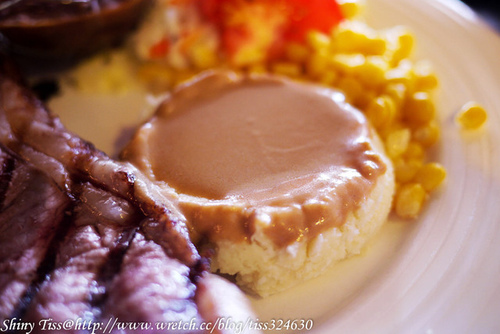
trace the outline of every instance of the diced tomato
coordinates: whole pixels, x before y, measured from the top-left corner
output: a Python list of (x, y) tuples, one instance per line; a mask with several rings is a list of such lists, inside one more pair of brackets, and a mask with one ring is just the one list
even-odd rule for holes
[(198, 0), (197, 3), (200, 10), (204, 17), (210, 21), (216, 23), (221, 23), (222, 20), (221, 15), (221, 8), (223, 3), (228, 2), (228, 0)]
[(149, 54), (150, 58), (154, 59), (158, 59), (164, 57), (167, 53), (169, 51), (170, 45), (169, 41), (165, 38), (164, 38), (152, 46), (149, 50)]
[(225, 29), (222, 35), (222, 42), (225, 48), (226, 52), (230, 55), (234, 55), (245, 46), (249, 44), (252, 37), (249, 31), (244, 29), (238, 28), (231, 29)]
[(269, 57), (275, 57), (281, 53), (286, 41), (303, 42), (308, 31), (313, 30), (328, 32), (343, 19), (339, 6), (335, 0), (198, 0), (199, 9), (203, 16), (217, 27), (221, 36), (223, 50), (231, 59), (238, 58), (239, 53), (253, 48), (259, 53), (265, 54)]
[(330, 32), (333, 27), (343, 20), (343, 16), (340, 7), (336, 1), (332, 0), (288, 0), (293, 9), (292, 14), (289, 19), (289, 25), (284, 37), (287, 40), (299, 42), (303, 41), (308, 31), (313, 30), (317, 30), (326, 33)]

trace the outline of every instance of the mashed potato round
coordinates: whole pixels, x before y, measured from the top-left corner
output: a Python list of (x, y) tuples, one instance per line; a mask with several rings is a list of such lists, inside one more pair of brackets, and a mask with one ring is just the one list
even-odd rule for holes
[[(334, 263), (360, 253), (363, 247), (377, 232), (386, 221), (391, 208), (394, 191), (394, 176), (390, 161), (385, 158), (388, 167), (385, 173), (379, 177), (376, 185), (363, 201), (359, 209), (350, 213), (342, 226), (330, 228), (312, 239), (298, 241), (284, 248), (278, 248), (266, 235), (263, 230), (258, 228), (252, 237), (250, 243), (235, 243), (228, 240), (217, 241), (218, 252), (213, 261), (212, 270), (235, 275), (237, 284), (245, 290), (264, 297), (290, 288), (300, 283), (318, 276), (324, 272), (326, 268)], [(383, 155), (383, 149), (378, 142), (378, 149)]]
[(179, 207), (187, 219), (193, 241), (200, 247), (208, 247), (214, 250), (213, 269), (222, 273), (234, 275), (240, 286), (246, 290), (264, 296), (283, 290), (321, 273), (329, 264), (359, 252), (364, 243), (378, 230), (388, 215), (394, 190), (394, 176), (390, 160), (384, 154), (382, 145), (363, 114), (345, 102), (343, 93), (317, 85), (306, 84), (275, 76), (249, 76), (228, 72), (207, 72), (174, 91), (159, 108), (154, 117), (141, 127), (123, 153), (124, 159), (131, 161), (153, 180), (159, 183)]

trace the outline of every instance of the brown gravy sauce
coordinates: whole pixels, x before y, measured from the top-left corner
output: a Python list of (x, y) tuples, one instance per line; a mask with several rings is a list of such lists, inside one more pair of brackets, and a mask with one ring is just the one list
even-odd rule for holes
[(179, 206), (188, 220), (195, 239), (249, 241), (258, 224), (275, 244), (282, 248), (306, 237), (311, 238), (332, 227), (342, 225), (350, 212), (355, 211), (373, 187), (379, 175), (385, 172), (386, 167), (379, 154), (374, 151), (370, 131), (363, 115), (344, 102), (344, 94), (322, 87), (269, 77), (242, 77), (235, 74), (218, 72), (208, 74), (176, 90), (159, 108), (153, 118), (143, 125), (123, 153), (123, 158), (134, 163), (152, 179), (162, 183), (167, 191), (176, 192)]

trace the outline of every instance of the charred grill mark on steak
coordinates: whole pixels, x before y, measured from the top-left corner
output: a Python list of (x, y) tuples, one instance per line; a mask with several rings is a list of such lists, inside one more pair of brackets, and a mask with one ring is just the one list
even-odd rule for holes
[[(34, 280), (29, 285), (10, 316), (10, 318), (15, 318), (20, 319), (24, 317), (27, 309), (38, 292), (42, 284), (49, 276), (55, 267), (57, 253), (59, 249), (61, 241), (66, 235), (71, 225), (71, 216), (65, 213), (64, 218), (55, 231), (54, 236), (50, 241), (50, 243), (42, 261), (36, 271)], [(67, 209), (67, 213), (71, 211), (72, 202)]]
[[(129, 249), (125, 255), (120, 272), (114, 278), (109, 287), (109, 295), (103, 310), (102, 322), (106, 323), (111, 319), (127, 319), (131, 322), (167, 323), (181, 320), (187, 322), (193, 321), (198, 323), (202, 321), (198, 312), (197, 306), (194, 299), (196, 287), (189, 277), (190, 268), (176, 260), (166, 256), (161, 246), (152, 241), (146, 239), (141, 233), (137, 233), (134, 238)], [(134, 333), (138, 331), (131, 328), (125, 328), (121, 330), (115, 329), (114, 333)], [(156, 333), (162, 333), (166, 330), (150, 328), (147, 332)], [(151, 268), (155, 268), (152, 272)]]
[[(2, 282), (9, 283), (21, 281), (22, 285), (18, 284), (17, 292), (13, 295), (8, 285), (0, 293), (0, 299), (6, 302), (10, 301), (9, 307), (2, 308), (1, 318), (34, 318), (39, 320), (42, 313), (57, 320), (57, 313), (50, 313), (51, 303), (48, 296), (54, 295), (63, 296), (69, 260), (75, 261), (79, 254), (77, 233), (73, 232), (86, 226), (90, 228), (90, 233), (96, 236), (103, 235), (111, 235), (106, 242), (110, 248), (103, 254), (99, 263), (94, 257), (80, 268), (79, 275), (91, 275), (80, 304), (87, 308), (88, 313), (98, 316), (107, 295), (106, 287), (119, 269), (129, 243), (137, 229), (138, 222), (144, 219), (143, 214), (123, 199), (114, 197), (88, 183), (73, 182), (73, 193), (71, 199), (61, 192), (45, 174), (10, 154), (4, 149), (1, 153), (2, 161), (10, 161), (2, 171), (8, 171), (2, 179), (10, 181), (6, 186), (4, 205), (0, 213), (0, 225), (2, 250), (0, 250)], [(30, 245), (16, 242), (17, 236), (26, 236), (27, 231), (16, 233), (8, 233), (12, 227), (26, 227), (34, 236), (26, 242), (33, 241), (37, 251), (29, 255), (38, 255), (36, 263), (32, 263), (29, 271), (25, 263), (19, 263), (18, 258), (24, 256), (12, 252), (10, 257), (3, 253), (16, 249), (23, 250)], [(52, 211), (47, 213), (48, 219), (38, 219), (38, 211), (34, 204), (46, 211), (45, 193), (37, 190), (46, 189), (60, 195), (64, 200), (64, 205), (58, 206), (62, 222), (58, 225), (58, 220)], [(29, 208), (22, 207), (22, 213), (12, 212), (22, 201), (27, 201)], [(16, 268), (27, 271), (24, 275), (14, 272)], [(76, 245), (72, 252), (68, 252), (68, 247)], [(89, 271), (88, 264), (93, 265), (93, 269)], [(53, 225), (46, 226), (53, 219)], [(6, 239), (13, 243), (12, 248)], [(116, 234), (116, 239), (110, 231)]]
[(36, 282), (49, 271), (52, 257), (52, 240), (56, 240), (61, 225), (65, 218), (65, 212), (70, 204), (69, 198), (54, 184), (52, 180), (32, 166), (16, 157), (2, 146), (0, 146), (0, 154), (4, 161), (12, 161), (8, 167), (2, 170), (7, 172), (3, 178), (5, 189), (0, 207), (0, 263), (0, 318), (5, 318), (12, 314), (20, 314), (36, 288)]
[(24, 318), (29, 321), (38, 322), (43, 319), (51, 318), (56, 321), (75, 320), (80, 317), (84, 317), (88, 320), (96, 321), (100, 317), (102, 306), (107, 298), (107, 287), (120, 268), (123, 257), (126, 252), (129, 243), (136, 230), (134, 226), (128, 225), (128, 217), (124, 217), (122, 221), (116, 221), (111, 225), (108, 219), (93, 215), (85, 204), (79, 203), (72, 212), (72, 225), (70, 230), (59, 247), (57, 254), (54, 268), (41, 285), (26, 312)]
[(90, 305), (93, 311), (94, 320), (100, 318), (102, 313), (102, 309), (108, 297), (108, 288), (114, 278), (119, 272), (125, 255), (132, 240), (137, 232), (137, 228), (133, 228), (121, 234), (117, 242), (116, 247), (112, 248), (110, 251), (106, 265), (101, 267), (96, 279), (95, 283), (92, 287), (91, 292)]
[(6, 153), (4, 147), (0, 144), (0, 212), (3, 211), (4, 202), (6, 197), (6, 195), (12, 176), (12, 172), (15, 167), (15, 159), (11, 156)]

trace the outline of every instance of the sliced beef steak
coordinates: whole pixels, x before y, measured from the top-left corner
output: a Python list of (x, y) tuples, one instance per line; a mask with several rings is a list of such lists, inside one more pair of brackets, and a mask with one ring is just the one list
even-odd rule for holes
[[(89, 321), (97, 321), (100, 317), (100, 309), (106, 296), (106, 286), (113, 276), (119, 269), (121, 261), (136, 230), (137, 221), (141, 217), (140, 212), (126, 201), (95, 187), (89, 183), (85, 182), (79, 185), (73, 195), (74, 201), (70, 216), (65, 222), (71, 227), (60, 242), (55, 256), (53, 270), (46, 275), (46, 279), (41, 283), (36, 294), (25, 311), (23, 318), (27, 321), (39, 323), (45, 319), (52, 319), (57, 322), (61, 322), (83, 318)], [(43, 326), (36, 326), (34, 332), (45, 332)], [(64, 332), (71, 334), (73, 328)]]
[(0, 287), (0, 319), (4, 319), (12, 314), (31, 284), (37, 277), (37, 271), (47, 255), (52, 240), (57, 233), (60, 223), (64, 220), (70, 201), (67, 195), (59, 189), (51, 179), (28, 163), (16, 156), (0, 145)]
[[(119, 197), (126, 199), (136, 206), (151, 220), (162, 225), (165, 250), (169, 255), (193, 266), (200, 258), (194, 246), (190, 241), (184, 218), (172, 204), (160, 194), (156, 187), (143, 177), (137, 169), (130, 164), (114, 161), (97, 149), (90, 143), (67, 131), (58, 118), (50, 114), (43, 105), (30, 91), (20, 84), (8, 63), (2, 62), (0, 57), (0, 142), (20, 155), (27, 160), (38, 161), (37, 165), (71, 193), (72, 181), (87, 181)], [(62, 166), (64, 170), (58, 170), (55, 165)]]
[[(116, 328), (112, 333), (136, 333), (138, 325), (142, 323), (154, 325), (147, 331), (153, 333), (164, 333), (165, 329), (160, 324), (174, 323), (180, 320), (187, 324), (192, 324), (191, 332), (196, 333), (196, 325), (202, 321), (194, 299), (196, 286), (190, 279), (190, 268), (176, 260), (168, 257), (159, 245), (151, 241), (147, 241), (142, 234), (137, 233), (123, 261), (120, 272), (114, 279), (109, 288), (109, 295), (103, 311), (107, 323), (115, 319), (129, 319), (128, 324), (119, 323), (120, 328)], [(182, 328), (178, 333), (187, 332)], [(138, 310), (132, 314), (130, 310)]]
[[(52, 318), (55, 322), (78, 319), (104, 323), (111, 319), (121, 323), (143, 321), (166, 323), (183, 321), (198, 324), (221, 317), (246, 320), (251, 315), (246, 298), (231, 284), (208, 274), (208, 266), (189, 239), (185, 219), (168, 199), (132, 165), (115, 161), (66, 129), (21, 82), (11, 64), (0, 54), (0, 320), (15, 317), (40, 324), (40, 320)], [(116, 333), (137, 332), (137, 328), (115, 328)], [(197, 327), (190, 327), (187, 333), (198, 333)], [(45, 332), (42, 327), (36, 326), (34, 331)], [(73, 328), (73, 332), (82, 332), (81, 328)], [(172, 332), (161, 328), (159, 332)], [(226, 333), (218, 330), (213, 333)]]

